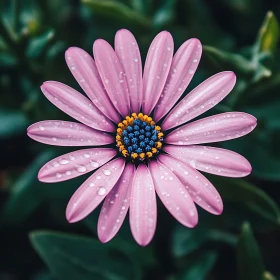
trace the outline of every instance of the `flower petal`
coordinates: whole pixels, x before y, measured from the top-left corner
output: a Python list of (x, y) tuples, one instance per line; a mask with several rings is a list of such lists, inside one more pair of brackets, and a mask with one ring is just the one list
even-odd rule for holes
[(129, 215), (132, 234), (137, 243), (142, 246), (146, 246), (152, 239), (154, 235), (156, 227), (157, 213), (156, 202), (156, 198), (153, 181), (150, 173), (148, 169), (145, 164), (140, 164), (136, 170), (131, 190), (130, 211)]
[(149, 115), (155, 106), (161, 94), (165, 84), (170, 68), (172, 60), (174, 45), (172, 37), (170, 33), (166, 31), (162, 31), (156, 36), (150, 46), (147, 56), (144, 69), (143, 82), (143, 96), (144, 100), (142, 109), (145, 114)]
[(245, 113), (239, 112), (229, 112), (215, 115), (190, 123), (178, 128), (165, 137), (165, 142), (169, 144), (181, 145), (185, 145), (207, 143), (222, 141), (224, 141), (241, 137), (251, 132), (256, 126), (257, 122), (256, 118), (251, 115)]
[(81, 220), (91, 213), (101, 202), (104, 198), (111, 190), (114, 186), (118, 180), (122, 173), (125, 165), (125, 160), (118, 158), (112, 161), (111, 161), (100, 168), (83, 183), (76, 191), (71, 198), (67, 206), (66, 212), (66, 216), (67, 220), (71, 223), (77, 222)]
[(131, 112), (139, 112), (142, 102), (142, 94), (143, 89), (142, 78), (142, 65), (140, 53), (138, 45), (136, 40), (130, 31), (124, 29), (117, 31), (115, 38), (115, 50), (118, 57), (123, 67), (129, 91), (130, 99)]
[(197, 224), (198, 220), (198, 215), (196, 207), (191, 197), (189, 196), (185, 187), (171, 170), (158, 161), (153, 161), (149, 163), (149, 169), (151, 172), (155, 186), (156, 191), (159, 197), (165, 206), (168, 210), (174, 217), (176, 219), (185, 226), (189, 227), (193, 227)]
[(116, 234), (119, 230), (124, 220), (129, 207), (131, 187), (133, 178), (135, 172), (135, 168), (133, 164), (128, 164), (125, 168), (121, 176), (115, 186), (107, 196), (102, 207), (99, 217), (98, 222), (98, 236), (100, 240), (104, 243), (110, 241)]
[(77, 47), (70, 47), (65, 53), (65, 58), (68, 66), (73, 75), (81, 87), (91, 100), (93, 103), (103, 114), (116, 123), (120, 122), (120, 117), (107, 94), (104, 89), (104, 87), (93, 59), (88, 53), (81, 49)]
[(174, 173), (178, 177), (185, 187), (185, 189), (190, 195), (195, 203), (196, 203), (207, 211), (213, 214), (218, 215), (222, 213), (223, 209), (223, 205), (222, 200), (219, 194), (215, 188), (209, 180), (208, 180), (199, 172), (191, 167), (187, 164), (180, 161), (168, 155), (160, 155), (159, 160), (166, 166), (171, 169)]
[(113, 143), (114, 141), (113, 137), (106, 133), (101, 131), (95, 130), (83, 124), (72, 122), (56, 120), (48, 120), (44, 121), (38, 122), (28, 127), (27, 132), (28, 136), (33, 139), (39, 142), (51, 145), (60, 146), (85, 146), (104, 145)]
[(130, 109), (130, 104), (128, 90), (127, 82), (125, 78), (124, 70), (115, 52), (109, 43), (101, 39), (99, 39), (94, 42), (93, 49), (94, 56), (97, 68), (105, 88), (113, 104), (120, 114), (123, 116), (129, 115)]
[(174, 127), (189, 121), (205, 112), (213, 107), (226, 97), (233, 88), (236, 81), (236, 77), (234, 73), (229, 71), (225, 71), (214, 75), (199, 85), (193, 90), (182, 100), (179, 103), (168, 115), (165, 119), (162, 124), (162, 128), (166, 130)]
[(96, 169), (106, 163), (113, 158), (116, 154), (116, 150), (108, 148), (94, 148), (90, 149), (85, 149), (65, 154), (54, 159), (45, 164), (39, 171), (38, 178), (40, 181), (50, 183), (63, 181), (71, 179), (92, 171)]
[(163, 148), (165, 152), (176, 158), (185, 162), (197, 169), (205, 172), (222, 176), (233, 177), (243, 177), (249, 175), (251, 172), (252, 168), (250, 164), (247, 159), (240, 155), (232, 151), (224, 149), (212, 147), (204, 146), (170, 146), (168, 145)]
[(202, 47), (200, 41), (197, 39), (193, 38), (186, 41), (178, 50), (175, 54), (173, 59), (165, 86), (161, 95), (155, 108), (154, 116), (154, 120), (157, 121), (161, 119), (173, 106), (181, 96), (189, 84), (196, 70), (200, 60), (202, 52)]
[(58, 82), (52, 81), (47, 81), (49, 82), (44, 82), (41, 88), (42, 91), (48, 100), (61, 110), (70, 116), (88, 126), (99, 130), (113, 132), (115, 129), (114, 125), (93, 105), (93, 103), (84, 96), (72, 88), (64, 84)]

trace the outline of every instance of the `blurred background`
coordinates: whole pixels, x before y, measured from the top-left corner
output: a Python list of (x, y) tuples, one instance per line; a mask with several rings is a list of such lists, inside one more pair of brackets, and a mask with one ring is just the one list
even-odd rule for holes
[[(280, 66), (279, 37), (280, 4), (279, 0), (125, 0), (121, 1), (105, 0), (1, 0), (0, 37), (0, 280), (30, 279), (35, 280), (78, 280), (91, 279), (114, 280), (154, 279), (165, 280), (271, 280), (280, 279), (280, 189)], [(216, 72), (232, 69), (237, 75), (238, 82), (231, 94), (207, 114), (236, 110), (250, 113), (258, 117), (258, 126), (251, 134), (239, 139), (219, 143), (219, 147), (224, 147), (240, 153), (250, 161), (253, 167), (252, 175), (244, 179), (236, 179), (208, 176), (223, 197), (225, 209), (221, 216), (213, 216), (200, 209), (200, 222), (194, 230), (179, 225), (164, 208), (158, 201), (159, 216), (155, 237), (149, 246), (142, 248), (132, 239), (127, 219), (118, 235), (108, 244), (101, 244), (95, 235), (99, 208), (85, 220), (76, 224), (68, 224), (65, 218), (65, 208), (72, 193), (89, 175), (59, 184), (44, 184), (37, 181), (37, 172), (44, 163), (56, 156), (71, 151), (66, 147), (52, 147), (35, 142), (27, 137), (26, 128), (34, 122), (47, 119), (57, 119), (68, 120), (68, 116), (57, 109), (40, 93), (40, 86), (44, 80), (58, 80), (80, 90), (64, 61), (64, 51), (71, 46), (78, 46), (91, 53), (94, 40), (100, 37), (113, 43), (115, 32), (122, 27), (132, 31), (138, 40), (143, 60), (154, 36), (161, 30), (168, 30), (173, 35), (176, 49), (191, 36), (201, 39), (204, 51), (200, 65), (191, 84), (185, 93)]]

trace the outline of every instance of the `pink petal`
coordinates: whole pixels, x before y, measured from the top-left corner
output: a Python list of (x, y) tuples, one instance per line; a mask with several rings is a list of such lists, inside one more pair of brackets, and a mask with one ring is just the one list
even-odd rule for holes
[(98, 235), (100, 240), (104, 243), (109, 241), (116, 235), (120, 228), (124, 220), (129, 207), (131, 187), (132, 182), (135, 171), (134, 165), (128, 164), (125, 168), (123, 174), (119, 179), (115, 186), (107, 196), (102, 207), (99, 217), (98, 224)]
[(165, 84), (170, 68), (172, 60), (174, 45), (172, 37), (170, 33), (166, 31), (161, 31), (154, 39), (150, 46), (147, 56), (144, 69), (143, 82), (143, 93), (144, 101), (142, 110), (145, 114), (149, 115), (155, 106), (161, 94)]
[(94, 148), (90, 149), (85, 149), (65, 154), (54, 159), (45, 164), (39, 171), (38, 178), (40, 181), (50, 183), (63, 181), (71, 179), (92, 171), (96, 169), (106, 163), (113, 158), (116, 154), (116, 150), (107, 148)]
[(83, 124), (72, 122), (56, 120), (48, 120), (44, 121), (38, 122), (28, 127), (27, 132), (28, 136), (33, 139), (39, 142), (51, 145), (60, 146), (83, 146), (104, 145), (113, 143), (114, 141), (113, 137), (106, 133), (101, 131), (95, 130)]
[(140, 111), (140, 109), (142, 102), (142, 93), (143, 89), (142, 80), (142, 65), (140, 53), (138, 45), (134, 37), (130, 31), (124, 29), (117, 31), (115, 38), (115, 50), (118, 57), (123, 67), (129, 91), (130, 99), (131, 111), (136, 113)]
[(77, 222), (81, 220), (91, 213), (101, 202), (114, 186), (118, 180), (122, 173), (125, 165), (125, 161), (121, 158), (118, 158), (112, 161), (111, 161), (100, 168), (83, 183), (76, 191), (71, 198), (67, 206), (66, 212), (66, 216), (67, 220), (71, 223)]
[(186, 145), (195, 144), (216, 142), (220, 141), (224, 141), (241, 137), (251, 132), (256, 126), (257, 122), (256, 118), (251, 115), (245, 113), (239, 112), (229, 112), (211, 116), (185, 125), (173, 131), (165, 137), (165, 142), (169, 144), (182, 145)]
[(235, 84), (236, 80), (236, 75), (232, 72), (228, 71), (219, 73), (209, 78), (198, 86), (185, 97), (168, 115), (163, 122), (162, 128), (166, 130), (174, 127), (189, 121), (205, 112), (213, 107), (226, 97), (233, 88)]
[(242, 156), (232, 151), (227, 150), (219, 148), (203, 146), (170, 146), (168, 145), (163, 148), (165, 152), (187, 163), (193, 167), (197, 169), (205, 172), (222, 176), (233, 177), (243, 177), (249, 175), (251, 172), (252, 168), (249, 162)]
[(145, 164), (140, 164), (136, 170), (131, 190), (130, 211), (129, 215), (132, 234), (137, 243), (142, 246), (146, 246), (152, 239), (154, 235), (156, 227), (157, 213), (156, 202), (156, 198), (153, 181), (150, 173), (148, 169)]
[(111, 102), (110, 99), (105, 91), (93, 58), (89, 54), (83, 50), (77, 47), (71, 47), (66, 51), (65, 56), (66, 61), (69, 68), (75, 78), (81, 87), (88, 96), (92, 101), (93, 103), (103, 114), (116, 123), (120, 122), (120, 117), (118, 113)]
[(173, 106), (177, 101), (183, 93), (189, 84), (196, 70), (201, 57), (202, 51), (202, 47), (200, 41), (197, 39), (193, 38), (186, 41), (178, 50), (174, 56), (170, 69), (166, 83), (162, 93), (155, 108), (154, 117), (155, 121), (157, 121), (163, 117)]
[(105, 88), (113, 104), (120, 114), (123, 116), (129, 115), (130, 111), (130, 104), (128, 90), (127, 82), (125, 76), (124, 70), (116, 54), (110, 44), (100, 38), (94, 42), (93, 49), (94, 56), (97, 68)]
[(192, 198), (194, 202), (207, 211), (213, 214), (218, 215), (222, 213), (223, 209), (223, 205), (222, 200), (219, 194), (213, 185), (201, 174), (196, 170), (191, 167), (187, 164), (180, 161), (168, 155), (160, 155), (159, 160), (166, 166), (171, 169), (174, 173), (178, 177), (185, 187), (184, 190), (188, 192)]
[(149, 168), (151, 172), (155, 186), (156, 191), (159, 197), (165, 206), (168, 210), (174, 217), (176, 219), (185, 226), (193, 228), (198, 222), (198, 215), (196, 207), (192, 199), (187, 192), (186, 188), (171, 170), (156, 160), (149, 163)]
[(41, 88), (42, 91), (48, 100), (61, 110), (70, 116), (88, 126), (99, 130), (112, 132), (115, 131), (115, 127), (93, 104), (93, 103), (84, 96), (72, 88), (64, 84), (58, 82), (52, 81), (47, 81), (49, 82), (44, 82)]

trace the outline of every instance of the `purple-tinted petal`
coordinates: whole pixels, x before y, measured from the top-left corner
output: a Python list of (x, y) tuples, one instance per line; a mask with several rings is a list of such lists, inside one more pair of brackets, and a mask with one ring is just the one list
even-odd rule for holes
[(49, 82), (44, 82), (41, 88), (42, 91), (48, 100), (61, 110), (70, 116), (79, 121), (85, 124), (90, 127), (100, 130), (113, 132), (115, 129), (114, 125), (93, 105), (93, 103), (84, 96), (72, 88), (64, 84), (58, 82), (52, 81), (47, 81)]
[(88, 53), (81, 49), (76, 47), (71, 47), (66, 51), (65, 56), (66, 61), (69, 68), (75, 78), (81, 87), (88, 96), (92, 101), (93, 103), (103, 114), (116, 123), (120, 122), (120, 117), (107, 94), (104, 89), (104, 87), (93, 59)]
[(185, 97), (168, 115), (165, 119), (162, 124), (162, 128), (166, 130), (174, 127), (184, 123), (200, 115), (213, 107), (217, 104), (223, 99), (227, 96), (234, 86), (236, 81), (236, 75), (232, 72), (228, 71), (219, 73), (209, 78), (198, 86)]
[(172, 171), (161, 163), (157, 161), (153, 161), (149, 163), (149, 169), (152, 175), (156, 191), (161, 200), (170, 213), (181, 223), (185, 226), (189, 227), (193, 227), (197, 224), (198, 220), (198, 215), (196, 207), (192, 199), (188, 193), (185, 187), (182, 183)]
[(218, 215), (222, 213), (223, 209), (223, 205), (222, 200), (219, 194), (213, 185), (201, 174), (196, 170), (191, 167), (187, 164), (172, 157), (168, 155), (160, 155), (159, 160), (166, 166), (172, 170), (177, 177), (178, 177), (185, 187), (183, 191), (189, 193), (195, 203), (196, 203), (207, 211), (213, 214)]
[(243, 177), (249, 175), (251, 172), (252, 168), (249, 162), (242, 156), (232, 151), (227, 150), (219, 148), (203, 146), (170, 146), (168, 145), (163, 148), (165, 152), (178, 159), (187, 163), (193, 167), (197, 169), (205, 172), (222, 176), (233, 177)]
[(251, 115), (245, 113), (239, 112), (229, 112), (215, 115), (190, 123), (178, 128), (165, 137), (165, 142), (169, 144), (182, 145), (188, 145), (195, 144), (208, 143), (228, 140), (241, 137), (249, 133), (256, 127), (257, 121), (255, 117)]
[(142, 246), (146, 246), (152, 239), (155, 233), (157, 216), (156, 199), (155, 191), (153, 181), (150, 173), (148, 169), (145, 164), (140, 164), (137, 169), (135, 173), (134, 179), (132, 183), (131, 193), (130, 208), (129, 216), (130, 220), (130, 225), (133, 236), (137, 243)]
[(45, 121), (38, 122), (28, 127), (27, 132), (28, 136), (33, 139), (39, 142), (46, 144), (58, 146), (96, 146), (110, 144), (114, 142), (113, 137), (106, 133), (101, 131), (95, 130), (83, 124), (72, 122), (57, 120), (47, 120)]
[(118, 158), (108, 163), (101, 167), (82, 184), (76, 191), (71, 198), (67, 206), (66, 212), (66, 216), (67, 220), (71, 223), (77, 222), (81, 220), (91, 213), (100, 203), (111, 190), (114, 186), (118, 180), (122, 173), (125, 165), (125, 160)]
[(173, 106), (177, 101), (183, 93), (189, 84), (196, 70), (201, 57), (202, 51), (202, 47), (200, 41), (197, 39), (193, 38), (186, 41), (178, 50), (174, 56), (170, 69), (167, 80), (162, 93), (155, 108), (154, 117), (155, 121), (157, 121), (163, 117)]
[(130, 109), (130, 105), (128, 89), (127, 82), (125, 76), (124, 70), (115, 52), (109, 43), (101, 39), (99, 39), (94, 42), (93, 49), (94, 56), (97, 68), (105, 88), (113, 104), (120, 114), (123, 116), (129, 115)]
[(71, 179), (92, 171), (96, 169), (106, 163), (113, 158), (116, 154), (116, 150), (107, 148), (94, 148), (90, 149), (85, 149), (65, 154), (54, 159), (45, 164), (39, 171), (38, 178), (40, 181), (50, 183), (63, 181)]
[(146, 60), (144, 69), (143, 82), (143, 97), (144, 99), (142, 107), (144, 113), (149, 115), (155, 106), (161, 94), (165, 84), (170, 68), (171, 63), (172, 61), (174, 45), (172, 37), (170, 33), (166, 31), (161, 31), (154, 39), (149, 49)]
[(130, 198), (131, 186), (133, 178), (135, 172), (135, 168), (133, 164), (128, 164), (125, 168), (121, 176), (115, 186), (107, 196), (102, 207), (99, 217), (98, 224), (98, 235), (100, 240), (104, 243), (110, 241), (116, 234), (119, 230), (124, 220), (129, 207), (130, 202)]
[(115, 38), (115, 50), (118, 57), (123, 67), (129, 91), (130, 100), (131, 112), (139, 113), (142, 102), (142, 93), (143, 89), (142, 80), (142, 65), (140, 53), (138, 45), (134, 37), (130, 31), (124, 29), (117, 31)]

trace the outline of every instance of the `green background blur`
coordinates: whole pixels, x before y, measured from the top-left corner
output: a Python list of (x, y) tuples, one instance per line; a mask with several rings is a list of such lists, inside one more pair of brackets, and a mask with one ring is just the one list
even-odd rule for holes
[[(1, 0), (0, 39), (0, 280), (30, 279), (35, 280), (49, 280), (53, 279), (72, 280), (96, 279), (109, 280), (158, 280), (200, 280), (204, 279), (233, 280), (267, 280), (280, 279), (280, 185), (280, 65), (279, 36), (280, 4), (279, 0), (168, 0), (154, 1), (142, 0), (104, 1), (92, 0)], [(53, 147), (37, 143), (26, 136), (26, 128), (34, 122), (47, 119), (70, 119), (67, 115), (61, 112), (45, 99), (39, 88), (44, 80), (58, 80), (80, 90), (64, 61), (64, 51), (71, 46), (78, 46), (91, 53), (94, 40), (100, 37), (113, 43), (115, 32), (122, 27), (132, 31), (138, 40), (143, 60), (154, 36), (160, 31), (166, 29), (173, 35), (176, 48), (191, 36), (201, 39), (204, 51), (198, 70), (185, 94), (209, 76), (219, 71), (232, 70), (236, 73), (238, 82), (230, 95), (207, 114), (236, 110), (250, 113), (258, 117), (258, 126), (251, 134), (239, 139), (217, 144), (240, 153), (250, 161), (253, 167), (252, 175), (244, 179), (233, 179), (214, 176), (208, 176), (223, 197), (225, 209), (221, 216), (214, 216), (200, 210), (200, 222), (194, 230), (180, 226), (158, 201), (158, 225), (154, 239), (149, 246), (142, 248), (132, 239), (127, 219), (118, 235), (108, 244), (101, 244), (96, 237), (96, 224), (99, 212), (99, 208), (84, 221), (76, 224), (68, 224), (64, 215), (67, 202), (74, 191), (89, 175), (59, 184), (44, 184), (37, 181), (37, 172), (44, 163), (56, 156), (71, 151), (66, 147)]]

